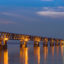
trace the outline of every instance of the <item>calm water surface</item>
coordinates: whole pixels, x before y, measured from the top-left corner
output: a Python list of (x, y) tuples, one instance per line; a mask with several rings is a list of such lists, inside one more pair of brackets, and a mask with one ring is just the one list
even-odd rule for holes
[(61, 46), (49, 47), (43, 47), (41, 44), (40, 47), (33, 47), (33, 45), (32, 44), (28, 44), (28, 47), (24, 48), (20, 48), (20, 45), (18, 44), (8, 44), (8, 48), (5, 50), (0, 50), (0, 64), (64, 64), (64, 47), (63, 46), (59, 47)]

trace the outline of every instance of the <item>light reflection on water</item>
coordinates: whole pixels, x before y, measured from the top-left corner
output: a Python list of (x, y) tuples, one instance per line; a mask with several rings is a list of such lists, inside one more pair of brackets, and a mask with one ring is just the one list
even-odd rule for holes
[(21, 49), (19, 45), (8, 45), (8, 48), (4, 50), (1, 50), (0, 48), (0, 64), (12, 64), (10, 63), (15, 64), (61, 64), (59, 63), (63, 64), (64, 62), (64, 47), (62, 46), (57, 46), (53, 47), (55, 46), (49, 47), (42, 47), (44, 46), (36, 47), (28, 47), (22, 48), (21, 46)]
[(7, 49), (1, 50), (0, 48), (0, 64), (8, 64), (8, 50)]
[(43, 47), (43, 53), (44, 57), (44, 61), (45, 63), (48, 55), (48, 47)]
[(28, 48), (20, 48), (20, 63), (23, 64), (28, 64)]
[(4, 50), (4, 64), (8, 64), (8, 50)]
[(40, 47), (34, 47), (34, 59), (36, 60), (35, 63), (40, 64)]

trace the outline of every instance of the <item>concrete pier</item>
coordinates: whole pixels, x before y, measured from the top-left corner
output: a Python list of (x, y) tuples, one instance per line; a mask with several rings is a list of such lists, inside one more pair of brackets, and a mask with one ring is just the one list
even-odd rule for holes
[(3, 48), (3, 49), (7, 48), (7, 40), (3, 40), (3, 46), (2, 44)]
[(0, 40), (0, 46), (2, 46), (2, 40)]
[(54, 40), (52, 38), (50, 41), (50, 46), (54, 46)]
[(23, 41), (20, 41), (20, 47), (27, 47), (27, 42)]
[(41, 39), (42, 38), (38, 37), (35, 36), (33, 40), (34, 40), (34, 47), (37, 46), (39, 46), (39, 44), (41, 40)]
[(48, 46), (48, 40), (49, 39), (45, 38), (43, 40), (43, 46)]
[(62, 40), (60, 40), (60, 46), (64, 45), (64, 41)]
[(55, 46), (56, 46), (60, 45), (59, 40), (55, 40)]
[(39, 46), (39, 42), (34, 41), (34, 47), (38, 47)]

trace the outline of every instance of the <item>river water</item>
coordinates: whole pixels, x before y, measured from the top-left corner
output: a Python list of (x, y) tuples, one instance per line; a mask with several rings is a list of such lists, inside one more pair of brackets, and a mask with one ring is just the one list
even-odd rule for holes
[(43, 47), (42, 44), (38, 47), (33, 47), (33, 44), (28, 44), (28, 47), (23, 48), (19, 46), (21, 45), (17, 44), (8, 44), (8, 45), (7, 49), (4, 50), (0, 50), (0, 64), (64, 64), (64, 47), (62, 46), (55, 46), (49, 47), (51, 46), (45, 47)]

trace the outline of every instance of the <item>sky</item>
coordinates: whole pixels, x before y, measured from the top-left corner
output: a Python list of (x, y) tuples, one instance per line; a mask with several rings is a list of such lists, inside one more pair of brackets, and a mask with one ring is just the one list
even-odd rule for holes
[(19, 33), (23, 34), (36, 35), (45, 37), (49, 37), (60, 38), (64, 39), (64, 0), (0, 0), (0, 31), (6, 32)]

